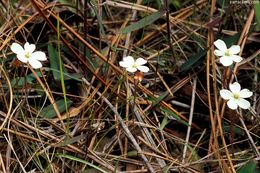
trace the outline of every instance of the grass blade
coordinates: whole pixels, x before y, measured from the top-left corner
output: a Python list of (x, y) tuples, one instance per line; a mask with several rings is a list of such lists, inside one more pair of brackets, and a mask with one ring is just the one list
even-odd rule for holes
[(121, 30), (121, 33), (126, 34), (133, 31), (143, 28), (148, 25), (152, 24), (154, 22), (162, 16), (163, 16), (164, 12), (165, 11), (161, 10), (159, 11), (158, 11), (146, 17), (145, 17), (139, 21), (130, 25), (126, 27)]
[(58, 157), (67, 158), (68, 159), (82, 163), (96, 169), (97, 170), (103, 173), (108, 173), (108, 172), (91, 163), (87, 162), (86, 160), (80, 159), (80, 158), (65, 154), (58, 154)]

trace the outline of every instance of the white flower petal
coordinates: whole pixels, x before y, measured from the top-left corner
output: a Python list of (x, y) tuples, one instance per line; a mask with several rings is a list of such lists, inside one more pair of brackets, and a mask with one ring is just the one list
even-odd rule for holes
[(237, 54), (240, 52), (240, 46), (238, 45), (232, 45), (229, 49), (230, 54), (234, 54), (232, 55)]
[(214, 54), (217, 56), (221, 56), (219, 57), (224, 56), (225, 52), (223, 52), (219, 50), (216, 49), (214, 52)]
[(18, 60), (19, 60), (24, 63), (27, 63), (28, 62), (28, 58), (26, 58), (24, 54), (17, 54), (17, 56)]
[(220, 61), (223, 66), (229, 66), (233, 64), (233, 60), (228, 57), (224, 56), (220, 58)]
[(16, 54), (24, 54), (24, 50), (22, 46), (20, 44), (16, 43), (12, 43), (11, 48), (12, 52), (14, 52)]
[(231, 55), (230, 57), (233, 61), (237, 62), (241, 62), (243, 59), (243, 58), (237, 55)]
[(32, 53), (36, 48), (37, 47), (33, 44), (29, 44), (27, 41), (24, 46), (24, 50), (27, 52)]
[(227, 104), (229, 108), (233, 110), (237, 109), (238, 105), (234, 99), (232, 99), (228, 101)]
[(229, 87), (232, 93), (236, 94), (240, 92), (241, 91), (241, 87), (239, 83), (238, 82), (234, 82), (234, 83), (229, 85)]
[(147, 61), (146, 60), (142, 58), (138, 58), (135, 63), (137, 66), (140, 66), (147, 63)]
[(120, 61), (119, 64), (121, 67), (127, 68), (132, 66), (132, 64), (127, 63), (129, 62), (124, 61)]
[(252, 96), (253, 94), (253, 92), (252, 92), (247, 89), (243, 89), (239, 92), (239, 96), (242, 98), (247, 98)]
[(132, 67), (134, 65), (135, 61), (133, 57), (129, 56), (125, 57), (124, 56), (123, 61), (120, 61), (119, 64), (120, 66), (125, 68)]
[(42, 67), (42, 63), (36, 59), (29, 58), (31, 59), (29, 59), (29, 64), (35, 69), (41, 68)]
[(248, 109), (250, 106), (250, 102), (242, 98), (238, 98), (240, 99), (237, 99), (237, 103), (239, 106), (240, 107), (243, 109)]
[(137, 71), (137, 68), (129, 67), (125, 69), (128, 70), (126, 71), (132, 72), (132, 73)]
[(140, 70), (140, 71), (145, 73), (149, 71), (149, 68), (146, 66), (138, 66), (137, 69)]
[(220, 94), (223, 99), (228, 100), (232, 99), (233, 97), (233, 93), (230, 91), (225, 89), (221, 89), (223, 90), (220, 90)]
[(227, 49), (227, 47), (224, 41), (219, 39), (215, 41), (214, 44), (217, 48), (218, 49), (223, 52), (225, 52)]
[(135, 62), (134, 58), (131, 56), (126, 56), (128, 57), (124, 57), (123, 60), (124, 62), (128, 62), (130, 64), (134, 64)]
[(32, 53), (30, 58), (40, 60), (38, 61), (43, 61), (47, 60), (45, 53), (40, 51), (37, 51)]

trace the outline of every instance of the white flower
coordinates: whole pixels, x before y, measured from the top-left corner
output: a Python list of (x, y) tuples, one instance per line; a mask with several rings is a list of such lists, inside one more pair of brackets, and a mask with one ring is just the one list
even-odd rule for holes
[(17, 57), (21, 62), (25, 63), (29, 62), (30, 65), (35, 69), (41, 68), (42, 67), (42, 63), (39, 61), (43, 61), (47, 60), (45, 53), (41, 51), (35, 51), (36, 46), (33, 44), (29, 44), (27, 41), (24, 46), (24, 49), (20, 44), (16, 43), (12, 43), (11, 48), (11, 49), (17, 56)]
[(220, 57), (220, 62), (225, 66), (230, 66), (233, 62), (238, 62), (242, 61), (242, 57), (241, 57), (237, 55), (240, 51), (240, 46), (238, 45), (233, 45), (228, 49), (224, 41), (223, 41), (219, 39), (218, 40), (214, 42), (214, 44), (217, 48), (214, 52), (215, 55)]
[(243, 98), (247, 98), (250, 97), (254, 94), (252, 92), (247, 89), (242, 89), (241, 91), (241, 87), (239, 83), (238, 82), (234, 82), (234, 83), (229, 85), (230, 90), (222, 89), (220, 92), (221, 97), (226, 100), (228, 100), (227, 104), (229, 108), (234, 110), (237, 109), (238, 106), (242, 108), (243, 109), (248, 109), (250, 106), (250, 102), (249, 102)]
[(137, 60), (133, 60), (135, 59), (131, 56), (128, 56), (123, 58), (123, 59), (124, 60), (119, 62), (120, 66), (125, 67), (127, 71), (132, 72), (137, 72), (135, 71), (140, 70), (142, 72), (148, 72), (149, 70), (150, 69), (146, 66), (143, 65), (147, 63), (147, 61), (142, 58), (138, 58)]

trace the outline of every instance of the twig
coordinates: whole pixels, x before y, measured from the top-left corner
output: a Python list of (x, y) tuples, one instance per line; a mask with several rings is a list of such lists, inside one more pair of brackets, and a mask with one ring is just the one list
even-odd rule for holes
[(194, 109), (195, 97), (196, 89), (197, 81), (197, 77), (195, 77), (193, 81), (193, 87), (192, 92), (191, 105), (190, 109), (189, 122), (188, 121), (189, 125), (187, 131), (186, 140), (185, 138), (185, 143), (183, 151), (183, 158), (182, 163), (185, 163), (185, 158), (186, 154), (189, 141), (190, 134), (191, 130), (191, 126), (193, 118)]
[[(249, 30), (254, 18), (254, 9), (251, 9), (250, 13), (247, 20), (242, 32), (240, 38), (238, 42), (238, 46), (239, 44), (241, 48), (240, 54), (239, 52), (239, 56), (241, 56), (246, 42), (248, 36)], [(234, 79), (235, 75), (236, 74), (238, 73), (238, 69), (239, 65), (240, 64), (236, 63), (231, 77), (229, 82), (232, 83), (233, 79)]]
[(1, 153), (0, 156), (0, 166), (2, 167), (3, 173), (7, 173), (6, 172), (5, 166), (3, 160)]
[(239, 119), (245, 131), (252, 146), (254, 150), (256, 155), (257, 155), (258, 158), (260, 158), (260, 154), (251, 136), (249, 131), (246, 126), (242, 117), (240, 113), (239, 115)]
[[(7, 150), (7, 154), (10, 154), (11, 156), (11, 151), (13, 151), (14, 156), (16, 157), (17, 161), (19, 164), (23, 172), (26, 173), (26, 171), (23, 165), (20, 161), (19, 158), (16, 153), (13, 147), (13, 145), (11, 141), (13, 139), (13, 135), (10, 135), (9, 131), (7, 131), (7, 136), (8, 136), (7, 138), (5, 134), (4, 133), (4, 137), (9, 145), (8, 144), (9, 149)], [(12, 117), (16, 111), (20, 106), (20, 104), (23, 102), (19, 102), (19, 104), (18, 104), (10, 115), (10, 116), (8, 120), (7, 126), (7, 130), (10, 129), (10, 122), (12, 119)], [(9, 172), (10, 161), (8, 158), (7, 162), (8, 166), (7, 172)], [(8, 157), (9, 159), (10, 157), (10, 156)]]
[(16, 153), (11, 142), (8, 140), (11, 140), (7, 138), (5, 134), (3, 135), (10, 147), (13, 152), (14, 156), (16, 157), (17, 161), (19, 164), (21, 168), (24, 173), (27, 173), (24, 167), (20, 161), (19, 158)]
[(9, 90), (10, 98), (8, 112), (7, 112), (4, 120), (0, 127), (0, 131), (1, 131), (3, 127), (4, 127), (8, 120), (11, 114), (12, 107), (13, 103), (13, 98), (14, 100), (13, 95), (12, 86), (10, 80), (9, 80), (7, 75), (2, 66), (0, 66), (0, 70), (2, 71), (4, 76), (5, 76)]
[[(157, 147), (155, 142), (152, 137), (149, 131), (146, 127), (142, 126), (141, 126), (138, 124), (144, 134), (145, 139), (151, 144), (156, 147)], [(133, 111), (138, 121), (138, 122), (143, 123), (145, 124), (142, 117), (140, 113), (140, 109), (138, 109), (137, 104), (132, 100), (130, 100), (130, 103), (133, 108)], [(161, 168), (165, 167), (166, 165), (165, 161), (161, 159), (156, 158), (156, 159), (158, 162)], [(130, 94), (133, 95), (133, 94), (130, 89)], [(132, 88), (133, 90), (135, 89), (133, 88)], [(129, 87), (128, 85), (127, 87)]]

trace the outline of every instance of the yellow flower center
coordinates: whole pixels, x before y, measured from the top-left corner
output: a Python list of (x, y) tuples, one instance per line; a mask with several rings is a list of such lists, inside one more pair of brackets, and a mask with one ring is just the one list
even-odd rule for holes
[(225, 56), (231, 56), (230, 50), (228, 48), (226, 52), (225, 51)]
[(26, 52), (25, 56), (28, 60), (30, 57), (30, 53), (28, 52)]
[(239, 99), (240, 97), (241, 96), (237, 93), (235, 93), (234, 96), (235, 99)]
[(134, 63), (132, 66), (132, 68), (137, 68), (138, 66)]

